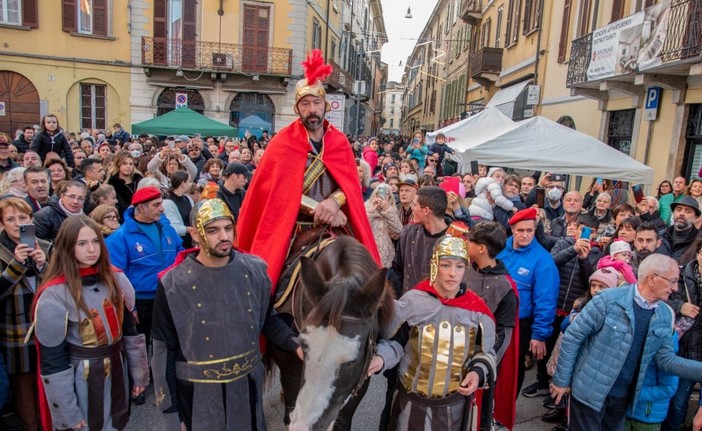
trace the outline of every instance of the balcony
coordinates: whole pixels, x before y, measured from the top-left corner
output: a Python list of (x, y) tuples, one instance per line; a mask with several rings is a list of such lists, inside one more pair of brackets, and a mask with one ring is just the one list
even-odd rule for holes
[(463, 8), (460, 13), (461, 19), (465, 22), (472, 25), (478, 24), (481, 20), (482, 16), (482, 0), (465, 0)]
[(290, 77), (292, 73), (292, 50), (284, 48), (264, 47), (253, 47), (237, 44), (197, 41), (189, 41), (149, 37), (142, 37), (142, 66), (173, 69), (191, 69), (218, 72), (222, 72)]
[(327, 84), (341, 90), (347, 94), (352, 94), (353, 90), (354, 80), (352, 76), (347, 72), (338, 64), (332, 60), (329, 60), (329, 64), (333, 66), (333, 71), (329, 78), (327, 78), (326, 83)]
[(480, 83), (493, 83), (497, 81), (502, 67), (502, 48), (496, 48), (484, 47), (471, 55), (469, 61), (469, 71), (472, 79)]
[[(669, 12), (660, 4), (652, 6), (643, 11), (625, 18), (572, 41), (566, 84), (570, 88), (602, 89), (608, 87), (600, 84), (609, 81), (617, 81), (639, 85), (644, 82), (641, 74), (672, 75), (678, 80), (688, 76), (692, 67), (698, 67), (702, 56), (702, 0), (678, 0), (669, 5)], [(615, 51), (616, 60), (607, 62), (600, 59), (606, 51), (606, 42), (599, 42), (612, 37), (619, 37), (617, 26), (626, 32), (630, 41), (638, 33), (642, 42), (638, 44), (628, 44), (620, 40)], [(627, 20), (634, 23), (626, 27), (621, 24)], [(657, 24), (656, 19), (666, 22), (667, 26)]]

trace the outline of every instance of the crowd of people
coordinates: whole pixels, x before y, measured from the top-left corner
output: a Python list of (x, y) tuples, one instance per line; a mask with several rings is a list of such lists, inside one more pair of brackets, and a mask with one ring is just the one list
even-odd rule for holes
[[(515, 172), (504, 167), (475, 165), (464, 175), (444, 134), (428, 146), (421, 131), (410, 137), (387, 135), (356, 140), (342, 134), (323, 119), (329, 108), (322, 83), (324, 67), (310, 62), (305, 67), (323, 71), (306, 75), (296, 88), (295, 111), (301, 117), (275, 135), (243, 138), (130, 136), (119, 123), (110, 130), (67, 133), (53, 114), (43, 117), (39, 131), (29, 125), (13, 139), (0, 133), (0, 306), (5, 313), (0, 330), (0, 403), (8, 402), (21, 429), (124, 429), (129, 419), (129, 403), (144, 404), (144, 388), (151, 384), (166, 429), (265, 429), (262, 406), (264, 370), (258, 336), (264, 334), (275, 361), (302, 364), (306, 351), (291, 320), (275, 310), (271, 296), (288, 280), (286, 272), (299, 251), (319, 244), (319, 235), (353, 234), (387, 270), (397, 310), (392, 327), (380, 328), (381, 337), (367, 374), (382, 373), (388, 384), (379, 429), (464, 429), (472, 395), (484, 388), (479, 429), (491, 429), (493, 418), (512, 430), (518, 397), (544, 397), (543, 421), (556, 424), (554, 430), (680, 430), (696, 383), (702, 381), (702, 210), (702, 179), (663, 181), (654, 195), (632, 198), (624, 184), (596, 177), (583, 195), (561, 173)], [(283, 383), (287, 424), (296, 401), (289, 387), (301, 384), (299, 373)], [(350, 429), (353, 411), (342, 413), (334, 429)], [(536, 365), (536, 381), (523, 387), (525, 369)], [(693, 429), (702, 430), (702, 408), (694, 416)]]

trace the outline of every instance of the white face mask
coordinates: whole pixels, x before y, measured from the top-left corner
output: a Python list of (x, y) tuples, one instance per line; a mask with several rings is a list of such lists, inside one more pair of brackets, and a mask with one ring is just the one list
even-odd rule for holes
[(141, 152), (140, 151), (135, 149), (136, 150), (131, 150), (130, 153), (133, 158), (139, 158), (141, 156)]
[(548, 190), (547, 194), (547, 198), (551, 201), (555, 202), (560, 200), (562, 196), (562, 191), (557, 188), (553, 188)]

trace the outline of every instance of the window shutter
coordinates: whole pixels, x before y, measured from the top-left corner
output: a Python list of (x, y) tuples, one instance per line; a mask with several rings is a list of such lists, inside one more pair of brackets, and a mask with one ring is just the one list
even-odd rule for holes
[(154, 0), (154, 23), (153, 36), (156, 38), (167, 38), (166, 16), (167, 10), (166, 0)]
[(568, 38), (570, 18), (571, 8), (571, 0), (565, 0), (562, 20), (562, 24), (560, 38), (559, 42), (558, 59), (558, 63), (562, 63), (566, 60), (566, 55), (569, 42)]
[(506, 23), (506, 29), (505, 46), (511, 45), (512, 41), (512, 23), (514, 3), (514, 0), (510, 0), (507, 16)]
[(613, 0), (611, 18), (610, 22), (619, 21), (622, 17), (623, 19), (624, 7), (624, 0)]
[(647, 8), (656, 4), (656, 0), (646, 0), (645, 3), (645, 8)]
[(37, 0), (23, 0), (22, 5), (22, 16), (23, 20), (22, 25), (32, 28), (38, 28), (38, 13)]
[(183, 3), (183, 39), (187, 41), (196, 41), (196, 31), (197, 9), (197, 0), (185, 0)]
[(532, 0), (525, 0), (524, 15), (523, 25), (522, 32), (524, 34), (526, 34), (532, 29), (531, 16)]
[(98, 35), (107, 36), (108, 32), (108, 21), (107, 0), (93, 0), (93, 34)]
[(77, 19), (76, 0), (63, 0), (62, 7), (62, 21), (63, 31), (70, 32), (76, 32), (77, 30), (76, 23)]

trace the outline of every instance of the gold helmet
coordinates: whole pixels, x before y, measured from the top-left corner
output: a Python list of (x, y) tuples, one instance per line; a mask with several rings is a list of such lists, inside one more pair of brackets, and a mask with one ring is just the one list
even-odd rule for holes
[(191, 225), (196, 228), (201, 239), (205, 243), (200, 245), (208, 252), (209, 247), (205, 233), (205, 227), (212, 222), (221, 219), (228, 218), (235, 224), (235, 219), (226, 203), (222, 200), (218, 198), (208, 199), (199, 202), (196, 206), (197, 209), (193, 216)]
[(310, 95), (322, 98), (325, 102), (325, 112), (331, 111), (331, 107), (329, 103), (326, 99), (326, 92), (323, 86), (322, 80), (326, 79), (333, 71), (333, 66), (326, 64), (325, 65), (321, 50), (315, 48), (308, 56), (306, 60), (301, 63), (305, 71), (305, 77), (300, 80), (296, 85), (295, 100), (295, 105), (294, 109), (295, 113), (299, 114), (297, 106), (299, 100), (305, 96)]
[(430, 284), (434, 284), (438, 273), (439, 263), (441, 259), (456, 259), (461, 260), (468, 264), (469, 260), (467, 247), (467, 243), (464, 239), (448, 235), (445, 235), (435, 246), (432, 255), (430, 265)]

